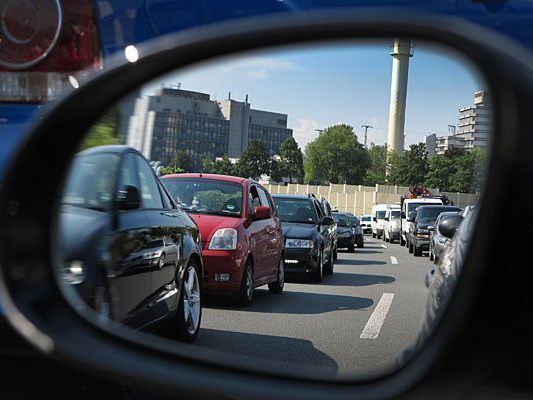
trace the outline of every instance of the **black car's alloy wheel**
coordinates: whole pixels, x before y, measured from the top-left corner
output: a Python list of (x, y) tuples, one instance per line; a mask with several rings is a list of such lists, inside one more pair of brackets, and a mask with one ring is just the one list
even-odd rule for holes
[(324, 256), (323, 251), (319, 253), (319, 259), (317, 263), (317, 269), (311, 273), (310, 277), (312, 282), (320, 282), (323, 280), (324, 270)]
[(185, 270), (181, 284), (181, 288), (180, 299), (176, 315), (177, 327), (177, 335), (179, 339), (188, 342), (194, 341), (198, 335), (200, 328), (202, 310), (201, 301), (201, 286), (198, 272), (198, 268), (195, 262), (191, 260)]

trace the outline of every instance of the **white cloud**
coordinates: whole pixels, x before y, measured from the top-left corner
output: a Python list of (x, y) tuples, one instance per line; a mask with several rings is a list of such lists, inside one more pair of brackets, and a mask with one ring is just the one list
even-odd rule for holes
[(296, 141), (302, 150), (304, 152), (306, 144), (314, 140), (320, 134), (315, 130), (322, 128), (318, 121), (302, 118), (298, 118), (298, 125), (293, 128), (293, 136)]
[(240, 59), (229, 61), (222, 67), (222, 71), (226, 73), (239, 73), (251, 79), (262, 79), (271, 76), (272, 73), (278, 71), (301, 71), (302, 69), (296, 64), (294, 62), (270, 57), (258, 57), (241, 58)]

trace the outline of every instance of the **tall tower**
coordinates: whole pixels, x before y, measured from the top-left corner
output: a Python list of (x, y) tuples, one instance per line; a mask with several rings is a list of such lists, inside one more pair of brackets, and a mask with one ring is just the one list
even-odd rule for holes
[(392, 47), (391, 55), (393, 59), (389, 119), (387, 147), (388, 151), (400, 152), (404, 150), (404, 130), (407, 88), (409, 64), (409, 59), (412, 55), (411, 41), (408, 39), (394, 39)]

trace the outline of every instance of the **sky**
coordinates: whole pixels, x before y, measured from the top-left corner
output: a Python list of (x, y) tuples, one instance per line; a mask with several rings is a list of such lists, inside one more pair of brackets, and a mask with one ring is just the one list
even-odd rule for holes
[[(148, 94), (161, 85), (171, 86), (180, 83), (182, 89), (209, 93), (212, 99), (220, 100), (228, 98), (229, 91), (233, 100), (243, 101), (248, 93), (251, 108), (288, 114), (288, 127), (293, 129), (293, 136), (302, 148), (319, 135), (317, 130), (340, 123), (345, 123), (353, 127), (360, 142), (364, 141), (364, 130), (361, 125), (366, 124), (374, 127), (368, 130), (368, 143), (385, 144), (387, 136), (392, 64), (390, 41), (351, 42), (282, 48), (258, 51), (214, 60), (209, 63), (198, 64), (155, 80), (143, 88), (143, 93)], [(448, 135), (448, 125), (458, 125), (458, 109), (472, 104), (475, 91), (483, 89), (485, 85), (480, 75), (467, 60), (445, 49), (426, 43), (417, 42), (414, 49), (414, 56), (410, 59), (405, 128), (405, 145), (424, 142), (426, 134)]]

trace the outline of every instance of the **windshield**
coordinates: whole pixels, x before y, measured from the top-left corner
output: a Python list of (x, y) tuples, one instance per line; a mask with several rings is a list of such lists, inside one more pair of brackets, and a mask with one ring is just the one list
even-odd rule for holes
[(408, 203), (407, 206), (407, 213), (406, 215), (408, 216), (410, 212), (415, 211), (418, 207), (422, 206), (435, 205), (439, 205), (437, 204), (433, 204), (425, 202), (418, 202), (416, 203)]
[(342, 214), (333, 214), (333, 218), (335, 222), (336, 222), (338, 226), (350, 226), (349, 216)]
[(281, 221), (291, 223), (308, 223), (317, 224), (317, 214), (313, 207), (313, 203), (309, 200), (305, 199), (297, 199), (274, 197), (274, 202)]
[(114, 188), (114, 179), (120, 158), (115, 153), (100, 153), (96, 154), (82, 155), (74, 159), (65, 188), (62, 203), (75, 206), (102, 211), (110, 210)]
[(242, 185), (236, 183), (211, 179), (179, 178), (161, 179), (163, 184), (167, 189), (180, 208), (188, 212), (199, 214), (224, 215), (237, 217), (242, 215), (243, 205), (243, 192)]
[(417, 216), (418, 222), (429, 223), (434, 223), (439, 215), (443, 212), (450, 211), (457, 211), (460, 209), (455, 209), (435, 207), (430, 207), (426, 208), (421, 208), (418, 212)]
[(399, 210), (393, 210), (395, 211), (391, 211), (391, 218), (390, 216), (391, 220), (393, 220), (400, 219), (401, 217), (401, 211)]
[(363, 222), (369, 222), (371, 221), (371, 217), (369, 216), (363, 216), (362, 219)]
[(384, 219), (385, 217), (386, 211), (377, 211), (376, 214), (377, 219)]
[(354, 216), (348, 216), (349, 221), (351, 226), (355, 225), (359, 225), (360, 223), (358, 218)]

